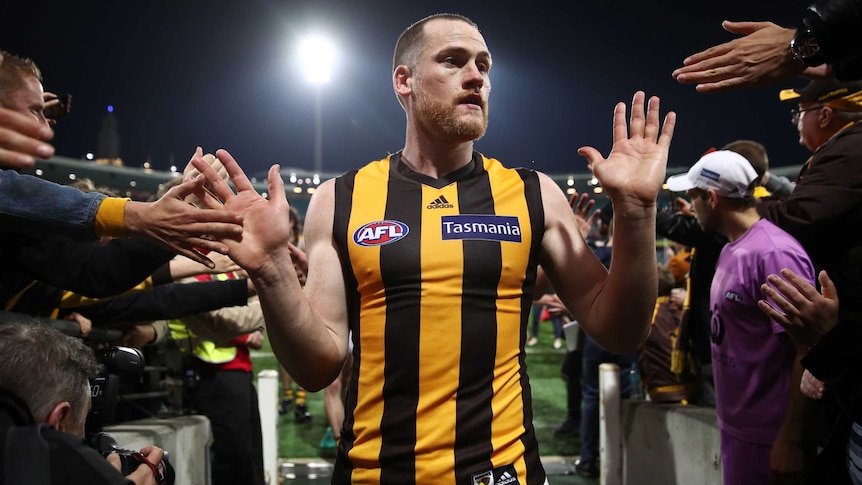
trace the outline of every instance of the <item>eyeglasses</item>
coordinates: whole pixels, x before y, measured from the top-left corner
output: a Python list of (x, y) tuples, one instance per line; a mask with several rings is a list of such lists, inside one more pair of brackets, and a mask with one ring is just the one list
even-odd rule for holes
[(790, 110), (792, 122), (797, 123), (799, 118), (802, 113), (813, 110), (818, 110), (824, 107), (824, 105), (818, 105), (813, 107), (805, 108), (801, 108), (797, 107)]

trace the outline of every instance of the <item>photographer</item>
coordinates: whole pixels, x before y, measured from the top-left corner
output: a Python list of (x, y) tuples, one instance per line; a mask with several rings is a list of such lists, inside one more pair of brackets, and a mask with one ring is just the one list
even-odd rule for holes
[(120, 472), (120, 457), (113, 453), (105, 459), (84, 440), (85, 422), (91, 405), (89, 379), (97, 374), (98, 366), (92, 351), (79, 340), (65, 335), (46, 325), (0, 324), (0, 354), (5, 359), (0, 369), (0, 449), (2, 453), (0, 464), (0, 485), (13, 483), (92, 484), (164, 484), (163, 450), (151, 445), (140, 450), (141, 464), (130, 474), (124, 478)]

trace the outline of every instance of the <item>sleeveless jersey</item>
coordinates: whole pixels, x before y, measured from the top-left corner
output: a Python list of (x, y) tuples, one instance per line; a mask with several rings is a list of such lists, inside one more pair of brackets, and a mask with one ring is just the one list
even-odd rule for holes
[(504, 168), (500, 162), (475, 152), (470, 164), (438, 180), (412, 171), (395, 154), (337, 178), (335, 188), (335, 211), (333, 231), (344, 273), (355, 360), (349, 384), (343, 433), (332, 483), (532, 485), (546, 483), (532, 423), (530, 388), (526, 373), (524, 344), (544, 224), (539, 179), (533, 170)]

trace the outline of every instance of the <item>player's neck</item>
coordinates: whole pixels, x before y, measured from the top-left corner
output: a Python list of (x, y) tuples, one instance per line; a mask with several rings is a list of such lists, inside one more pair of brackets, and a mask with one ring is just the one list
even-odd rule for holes
[(423, 143), (416, 140), (412, 142), (408, 139), (401, 156), (403, 162), (409, 166), (413, 171), (435, 178), (441, 178), (465, 166), (471, 161), (473, 154), (473, 141), (453, 144), (446, 144), (438, 142), (427, 142)]

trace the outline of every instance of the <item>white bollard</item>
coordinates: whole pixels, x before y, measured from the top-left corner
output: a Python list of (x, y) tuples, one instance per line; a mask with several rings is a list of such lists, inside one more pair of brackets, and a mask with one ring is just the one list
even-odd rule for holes
[(278, 484), (278, 412), (277, 407), (279, 394), (278, 393), (279, 379), (277, 371), (269, 369), (258, 372), (258, 403), (261, 420), (264, 469), (264, 473), (268, 484), (273, 485)]
[(601, 485), (620, 485), (622, 481), (622, 457), (620, 416), (621, 412), (620, 393), (620, 369), (618, 365), (611, 363), (602, 363), (599, 367), (600, 447)]

